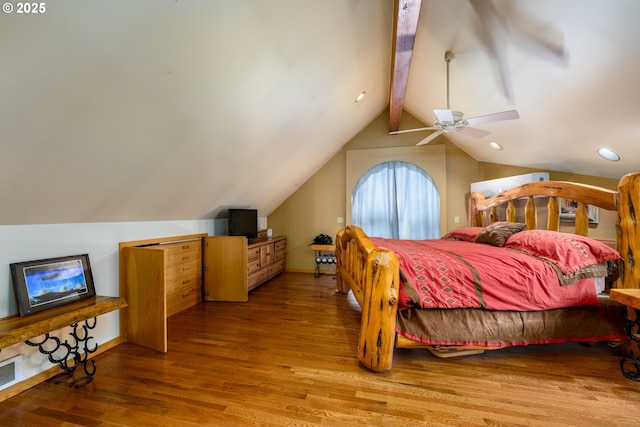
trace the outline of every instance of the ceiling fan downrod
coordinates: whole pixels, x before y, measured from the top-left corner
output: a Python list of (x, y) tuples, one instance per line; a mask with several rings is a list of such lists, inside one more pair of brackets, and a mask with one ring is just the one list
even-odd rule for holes
[(450, 109), (450, 86), (449, 69), (449, 65), (452, 60), (456, 58), (454, 53), (450, 51), (446, 51), (445, 54), (446, 69), (447, 91), (447, 109), (451, 110)]

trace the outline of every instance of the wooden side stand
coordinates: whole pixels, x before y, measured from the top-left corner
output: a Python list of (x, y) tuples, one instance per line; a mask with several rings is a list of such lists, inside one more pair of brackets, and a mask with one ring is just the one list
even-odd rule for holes
[(314, 275), (316, 278), (321, 276), (320, 265), (325, 264), (336, 264), (335, 245), (323, 244), (313, 244), (309, 247), (314, 251), (315, 257), (315, 270)]
[[(610, 298), (626, 306), (623, 314), (626, 321), (625, 330), (630, 339), (634, 345), (629, 346), (637, 348), (640, 343), (640, 289), (620, 288), (615, 288), (610, 290)], [(620, 362), (620, 369), (625, 377), (635, 381), (640, 381), (640, 355), (635, 355), (633, 349), (629, 349), (629, 355), (622, 358)], [(626, 368), (631, 364), (631, 369)]]
[[(85, 375), (68, 384), (72, 387), (81, 387), (91, 382), (96, 370), (95, 361), (89, 359), (89, 354), (94, 353), (98, 347), (96, 343), (93, 348), (89, 348), (89, 340), (94, 339), (89, 334), (89, 330), (95, 328), (97, 316), (128, 306), (124, 298), (103, 296), (97, 296), (69, 304), (57, 307), (22, 317), (17, 315), (0, 319), (0, 350), (7, 347), (20, 342), (39, 347), (41, 353), (47, 355), (50, 362), (59, 364), (63, 372), (50, 379), (59, 383), (67, 380), (72, 377), (78, 365), (82, 364)], [(72, 339), (63, 342), (57, 337), (48, 335), (50, 332), (70, 325), (73, 329), (70, 334)], [(30, 340), (44, 334), (43, 338), (36, 343)], [(56, 354), (62, 354), (61, 358)]]

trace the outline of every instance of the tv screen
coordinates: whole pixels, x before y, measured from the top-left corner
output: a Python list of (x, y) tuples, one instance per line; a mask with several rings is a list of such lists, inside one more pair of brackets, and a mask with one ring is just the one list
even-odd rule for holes
[(255, 239), (258, 235), (258, 214), (256, 209), (228, 209), (228, 236), (244, 236), (250, 239)]

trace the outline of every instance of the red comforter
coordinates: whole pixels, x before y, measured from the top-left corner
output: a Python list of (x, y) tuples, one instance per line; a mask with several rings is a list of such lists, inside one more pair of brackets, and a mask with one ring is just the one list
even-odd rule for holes
[(401, 274), (405, 283), (400, 290), (400, 309), (411, 307), (432, 308), (478, 308), (496, 310), (532, 311), (577, 306), (599, 305), (593, 278), (583, 279), (571, 285), (561, 286), (556, 270), (547, 262), (527, 254), (506, 248), (479, 243), (451, 240), (402, 240), (378, 238), (370, 238), (374, 245), (392, 250), (399, 259)]

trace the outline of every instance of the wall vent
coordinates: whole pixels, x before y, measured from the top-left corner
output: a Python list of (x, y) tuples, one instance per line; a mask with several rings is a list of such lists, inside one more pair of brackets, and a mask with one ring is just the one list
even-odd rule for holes
[(13, 357), (0, 362), (0, 390), (3, 390), (21, 381), (22, 381), (22, 355), (17, 355)]

